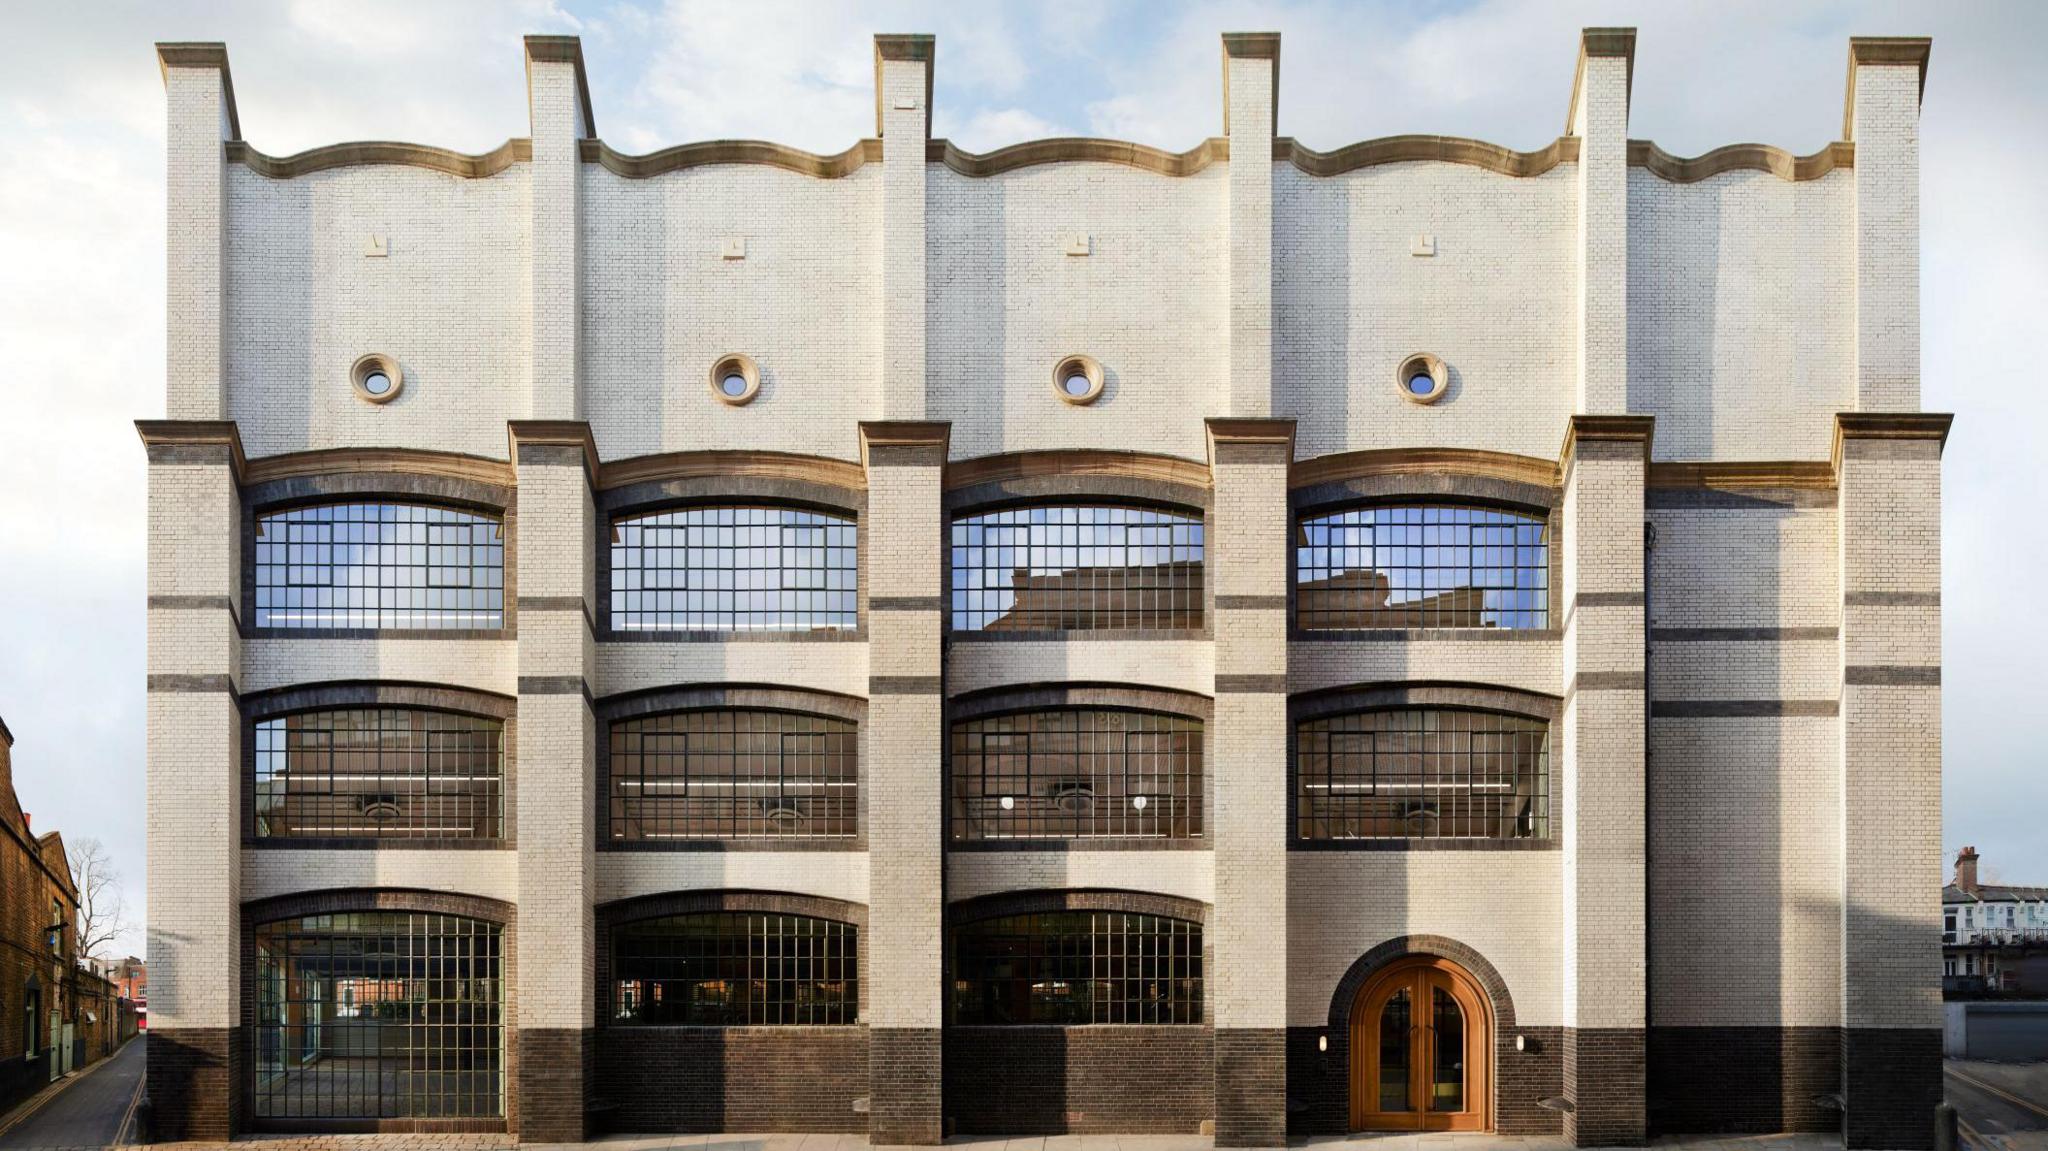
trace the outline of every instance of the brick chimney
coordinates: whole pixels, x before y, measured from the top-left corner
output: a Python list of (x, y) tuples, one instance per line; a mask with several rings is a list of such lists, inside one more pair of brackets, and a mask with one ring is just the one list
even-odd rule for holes
[(1955, 868), (1956, 884), (1965, 893), (1976, 895), (1979, 889), (1978, 880), (1978, 854), (1973, 846), (1964, 846), (1957, 855)]

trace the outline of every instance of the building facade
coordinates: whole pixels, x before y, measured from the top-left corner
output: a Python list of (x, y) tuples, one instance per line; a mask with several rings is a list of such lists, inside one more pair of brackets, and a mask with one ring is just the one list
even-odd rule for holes
[(78, 901), (59, 832), (34, 834), (31, 815), (22, 811), (14, 788), (11, 731), (0, 721), (0, 1057), (0, 1113), (34, 1093), (85, 1059), (93, 1031), (80, 1009), (90, 996), (80, 984), (100, 982), (76, 967)]
[(1942, 971), (1944, 993), (1963, 996), (1990, 993), (2020, 993), (2031, 997), (2048, 996), (2048, 887), (1980, 883), (1978, 876), (1979, 855), (1973, 846), (1965, 846), (1957, 855), (1954, 880), (1942, 890)]
[(169, 418), (140, 423), (150, 462), (150, 1096), (166, 1139), (261, 1129), (510, 1130), (533, 1142), (620, 1131), (864, 1130), (879, 1145), (967, 1132), (1198, 1132), (1231, 1147), (1362, 1128), (1492, 1130), (1627, 1145), (1658, 1131), (1843, 1130), (1851, 1148), (1928, 1146), (1939, 1092), (1939, 464), (1949, 418), (1919, 412), (1917, 122), (1926, 40), (1853, 40), (1843, 140), (1805, 158), (1751, 144), (1680, 159), (1628, 134), (1634, 31), (1587, 30), (1562, 136), (1534, 153), (1442, 137), (1392, 137), (1321, 153), (1276, 133), (1277, 35), (1225, 35), (1223, 134), (1180, 154), (1105, 140), (1048, 140), (973, 155), (931, 135), (932, 39), (876, 37), (876, 135), (832, 156), (726, 140), (624, 156), (599, 137), (575, 39), (526, 40), (531, 134), (483, 155), (371, 142), (272, 158), (244, 141), (223, 46), (160, 44), (169, 111)]

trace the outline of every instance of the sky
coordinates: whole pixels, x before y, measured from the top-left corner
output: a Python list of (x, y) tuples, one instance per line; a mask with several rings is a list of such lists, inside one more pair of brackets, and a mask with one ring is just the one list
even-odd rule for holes
[(1317, 149), (1403, 132), (1470, 136), (1524, 150), (1544, 146), (1562, 130), (1581, 26), (1639, 27), (1630, 133), (1682, 156), (1753, 140), (1809, 154), (1839, 136), (1849, 35), (1933, 35), (1923, 117), (1923, 407), (1957, 413), (1944, 473), (1945, 851), (1976, 844), (1985, 879), (2048, 884), (2048, 757), (2042, 753), (2048, 696), (2033, 658), (2048, 651), (2048, 613), (2000, 605), (2033, 593), (2030, 573), (2048, 572), (2041, 445), (2048, 412), (2035, 355), (2048, 299), (2048, 73), (2037, 60), (2048, 9), (2023, 3), (1891, 3), (1731, 0), (1695, 5), (1523, 0), (1458, 3), (1215, 2), (1175, 4), (1061, 0), (1033, 3), (580, 2), (431, 0), (43, 3), (3, 0), (11, 35), (0, 39), (0, 282), (0, 355), (12, 366), (0, 389), (0, 713), (15, 736), (15, 786), (39, 828), (104, 839), (123, 874), (135, 923), (143, 916), (145, 466), (132, 421), (163, 416), (165, 320), (164, 104), (153, 41), (225, 40), (245, 138), (272, 156), (346, 140), (387, 138), (480, 152), (527, 131), (521, 34), (581, 35), (600, 135), (626, 153), (708, 138), (761, 138), (832, 153), (873, 132), (872, 34), (928, 31), (938, 37), (933, 131), (974, 152), (1053, 134), (1109, 136), (1180, 151), (1220, 131), (1220, 31), (1277, 30), (1283, 34), (1279, 130)]

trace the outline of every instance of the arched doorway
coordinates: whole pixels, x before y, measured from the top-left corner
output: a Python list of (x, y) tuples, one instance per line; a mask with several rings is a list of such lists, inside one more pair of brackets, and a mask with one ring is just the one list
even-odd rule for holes
[(1413, 956), (1393, 962), (1375, 974), (1355, 998), (1350, 1017), (1350, 1127), (1355, 1130), (1414, 1130), (1485, 1131), (1492, 1127), (1493, 1019), (1484, 990), (1464, 968), (1435, 956)]

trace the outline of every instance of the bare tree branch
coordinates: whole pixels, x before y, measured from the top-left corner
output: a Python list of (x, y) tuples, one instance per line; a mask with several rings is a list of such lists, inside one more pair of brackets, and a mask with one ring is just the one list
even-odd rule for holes
[(97, 837), (87, 837), (66, 848), (72, 877), (79, 898), (78, 953), (81, 960), (112, 958), (102, 953), (127, 931), (125, 899), (120, 886), (120, 878), (103, 843)]

